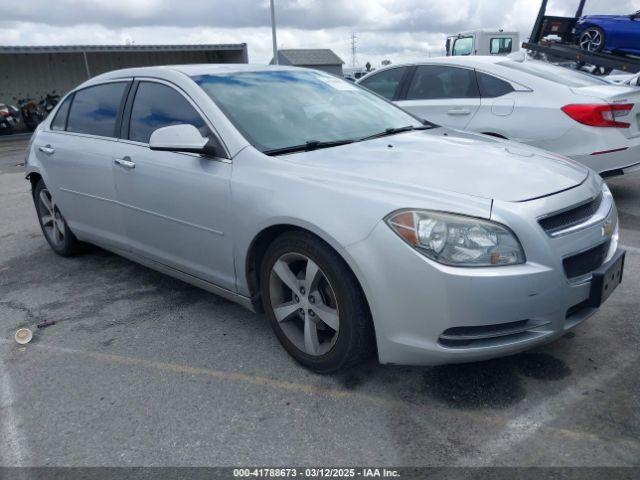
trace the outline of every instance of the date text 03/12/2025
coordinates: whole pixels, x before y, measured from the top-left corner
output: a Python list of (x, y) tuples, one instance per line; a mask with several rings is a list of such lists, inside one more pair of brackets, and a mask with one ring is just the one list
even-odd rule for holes
[(292, 468), (239, 468), (233, 470), (233, 478), (294, 478), (298, 477), (305, 478), (392, 478), (397, 478), (401, 476), (397, 470), (384, 468), (306, 468), (302, 469)]

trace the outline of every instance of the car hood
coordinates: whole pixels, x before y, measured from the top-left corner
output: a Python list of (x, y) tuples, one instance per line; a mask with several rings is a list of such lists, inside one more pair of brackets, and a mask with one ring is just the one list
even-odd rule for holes
[(324, 169), (328, 176), (339, 177), (352, 182), (363, 182), (370, 186), (387, 187), (395, 190), (403, 187), (413, 191), (421, 189), (446, 191), (494, 200), (511, 201), (523, 201), (546, 196), (572, 188), (584, 182), (589, 173), (587, 168), (563, 157), (526, 146), (485, 136), (443, 128), (427, 131), (417, 131), (326, 149), (287, 155), (285, 159), (302, 165)]

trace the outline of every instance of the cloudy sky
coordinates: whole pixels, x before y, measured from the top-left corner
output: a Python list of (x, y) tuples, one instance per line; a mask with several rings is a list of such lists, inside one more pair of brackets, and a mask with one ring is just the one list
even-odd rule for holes
[[(269, 0), (0, 0), (0, 28), (3, 44), (18, 45), (86, 44), (122, 44), (133, 42), (137, 44), (222, 43), (247, 43), (251, 63), (267, 63), (271, 57)], [(442, 54), (445, 35), (479, 27), (496, 27), (519, 30), (525, 39), (529, 34), (540, 4), (539, 0), (276, 0), (279, 48), (332, 48), (350, 65), (350, 38), (352, 31), (357, 34), (359, 64), (369, 61), (375, 65), (387, 57), (394, 62), (407, 61)], [(588, 0), (586, 13), (629, 13), (640, 10), (640, 0)], [(574, 14), (579, 0), (550, 0), (550, 14)]]

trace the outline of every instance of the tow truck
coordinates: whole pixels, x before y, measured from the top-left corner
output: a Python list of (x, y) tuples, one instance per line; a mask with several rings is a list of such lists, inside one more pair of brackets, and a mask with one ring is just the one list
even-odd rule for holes
[(532, 52), (545, 55), (550, 62), (575, 62), (579, 68), (588, 65), (595, 67), (594, 73), (608, 74), (614, 70), (630, 73), (640, 73), (640, 58), (622, 56), (604, 52), (589, 52), (580, 48), (577, 44), (575, 36), (575, 27), (578, 20), (582, 17), (587, 0), (580, 0), (578, 8), (574, 17), (546, 16), (548, 0), (543, 0), (529, 40), (522, 45), (523, 49)]
[(463, 32), (453, 36), (449, 36), (446, 41), (446, 56), (490, 55), (507, 55), (519, 49), (520, 35), (518, 31), (506, 31), (502, 29), (481, 29)]

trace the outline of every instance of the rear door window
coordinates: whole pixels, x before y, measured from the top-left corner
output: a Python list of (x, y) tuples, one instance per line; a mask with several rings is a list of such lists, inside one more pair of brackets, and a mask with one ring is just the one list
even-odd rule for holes
[(202, 117), (188, 101), (184, 96), (174, 89), (166, 85), (153, 82), (139, 82), (131, 113), (129, 132), (129, 140), (145, 143), (149, 143), (150, 137), (153, 132), (160, 128), (173, 125), (186, 124), (195, 126), (204, 137), (209, 137), (211, 133)]
[(71, 132), (88, 134), (106, 137), (116, 137), (115, 132), (118, 114), (125, 90), (128, 84), (124, 82), (115, 82), (86, 88), (75, 92), (73, 101), (70, 108), (67, 126), (67, 131)]
[(406, 71), (406, 67), (399, 67), (386, 70), (370, 76), (361, 82), (360, 85), (390, 100), (394, 99)]
[(479, 94), (477, 82), (473, 70), (449, 66), (431, 65), (425, 65), (417, 67), (410, 85), (407, 92), (406, 100), (429, 100), (446, 99), (479, 98)]

